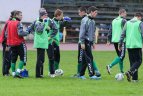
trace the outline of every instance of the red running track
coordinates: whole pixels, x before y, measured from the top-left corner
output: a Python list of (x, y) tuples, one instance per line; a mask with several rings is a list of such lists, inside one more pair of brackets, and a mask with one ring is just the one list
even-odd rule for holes
[[(97, 51), (114, 51), (114, 46), (112, 45), (107, 46), (106, 44), (96, 44), (96, 46), (94, 50)], [(60, 50), (77, 50), (78, 48), (78, 44), (74, 43), (69, 44), (71, 43), (66, 44), (62, 44), (64, 43), (60, 44)], [(33, 43), (26, 43), (28, 51), (29, 50), (35, 50), (33, 47)], [(2, 47), (0, 43), (0, 50), (2, 50)]]

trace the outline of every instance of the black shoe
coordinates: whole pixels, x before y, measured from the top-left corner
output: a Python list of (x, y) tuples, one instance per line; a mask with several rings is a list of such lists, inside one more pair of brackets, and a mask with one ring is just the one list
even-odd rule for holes
[(39, 75), (41, 76), (36, 76), (36, 78), (43, 78), (43, 75)]
[(99, 71), (95, 71), (95, 76), (100, 77), (101, 77), (101, 73)]
[(131, 82), (131, 75), (129, 71), (128, 70), (125, 74), (127, 78), (128, 82)]

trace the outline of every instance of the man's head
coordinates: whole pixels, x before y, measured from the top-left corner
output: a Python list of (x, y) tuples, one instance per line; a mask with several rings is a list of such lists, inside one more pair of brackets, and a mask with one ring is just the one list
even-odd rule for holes
[(54, 14), (54, 16), (57, 20), (61, 20), (63, 17), (63, 11), (59, 9), (57, 9)]
[(17, 11), (18, 10), (13, 10), (11, 13), (10, 18), (15, 18), (15, 14)]
[(16, 11), (14, 15), (14, 17), (20, 20), (21, 22), (22, 18), (22, 12), (20, 11)]
[(91, 17), (95, 18), (98, 12), (98, 9), (94, 6), (92, 6), (88, 8), (88, 13), (89, 13)]
[(120, 14), (118, 15), (125, 18), (127, 15), (127, 13), (125, 9), (121, 8), (118, 13)]
[(135, 13), (135, 18), (136, 16), (138, 20), (141, 20), (143, 16), (142, 13)]
[(80, 17), (82, 17), (87, 14), (87, 9), (85, 7), (81, 7), (78, 9), (78, 13)]
[(45, 8), (40, 8), (39, 13), (40, 18), (43, 19), (48, 17), (48, 14)]

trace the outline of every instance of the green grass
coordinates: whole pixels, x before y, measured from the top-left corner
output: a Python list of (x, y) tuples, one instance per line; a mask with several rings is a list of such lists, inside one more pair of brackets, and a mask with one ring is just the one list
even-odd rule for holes
[[(28, 51), (28, 57), (27, 68), (29, 71), (30, 78), (21, 79), (10, 77), (3, 77), (2, 74), (0, 76), (0, 96), (143, 96), (143, 77), (142, 72), (143, 74), (142, 65), (139, 71), (139, 80), (141, 80), (137, 83), (131, 83), (127, 82), (126, 78), (122, 81), (116, 81), (114, 78), (115, 74), (119, 72), (118, 67), (118, 65), (112, 68), (112, 75), (107, 74), (105, 66), (111, 62), (116, 55), (115, 52), (93, 52), (94, 58), (96, 61), (100, 70), (102, 74), (102, 79), (97, 81), (98, 80), (90, 80), (88, 76), (88, 74), (86, 71), (86, 75), (87, 79), (86, 80), (82, 80), (75, 78), (73, 78), (69, 77), (76, 73), (77, 59), (77, 51), (62, 51), (61, 54), (61, 63), (60, 68), (64, 70), (64, 74), (62, 77), (50, 78), (48, 76), (48, 60), (46, 55), (46, 60), (44, 64), (44, 78), (42, 79), (36, 79), (35, 76), (36, 51)], [(129, 64), (128, 57), (126, 54), (125, 61), (125, 70), (129, 69)], [(1, 62), (2, 55), (1, 54), (0, 60)], [(1, 68), (0, 67), (0, 72), (1, 72)]]

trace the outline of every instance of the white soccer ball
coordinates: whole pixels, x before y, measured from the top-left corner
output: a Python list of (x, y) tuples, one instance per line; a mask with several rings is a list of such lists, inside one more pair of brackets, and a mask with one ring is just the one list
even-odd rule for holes
[(124, 75), (121, 73), (119, 73), (115, 75), (115, 79), (119, 81), (123, 80), (124, 79)]
[(62, 69), (59, 69), (55, 70), (55, 75), (58, 76), (62, 76), (64, 72), (63, 71)]

